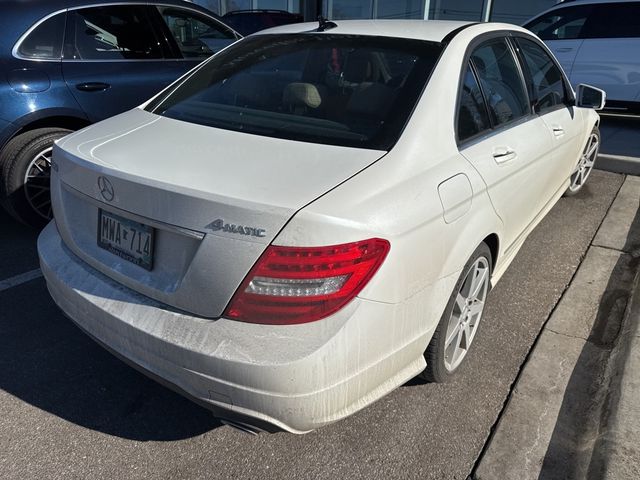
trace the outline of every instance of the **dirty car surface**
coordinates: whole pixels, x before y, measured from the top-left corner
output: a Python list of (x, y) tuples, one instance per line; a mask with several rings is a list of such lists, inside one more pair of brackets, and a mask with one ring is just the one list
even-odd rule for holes
[(54, 300), (76, 324), (112, 351), (239, 424), (304, 433), (350, 415), (418, 374), (435, 381), (446, 381), (462, 363), (479, 327), (486, 295), (510, 263), (526, 237), (563, 193), (574, 194), (588, 178), (599, 143), (596, 112), (579, 107), (562, 71), (537, 38), (515, 26), (422, 21), (346, 22), (336, 24), (284, 26), (240, 41), (216, 55), (145, 105), (61, 139), (55, 146), (51, 190), (55, 217), (37, 241), (42, 269)]

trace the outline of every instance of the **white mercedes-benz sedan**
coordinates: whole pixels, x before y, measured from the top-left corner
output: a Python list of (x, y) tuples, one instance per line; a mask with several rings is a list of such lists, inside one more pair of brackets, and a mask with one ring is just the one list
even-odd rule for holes
[(38, 244), (41, 266), (54, 301), (80, 328), (121, 358), (210, 408), (227, 422), (253, 429), (304, 433), (354, 413), (420, 373), (429, 381), (446, 381), (464, 362), (478, 330), (488, 292), (511, 262), (528, 235), (562, 195), (574, 195), (584, 186), (596, 158), (600, 141), (597, 109), (604, 105), (604, 92), (581, 84), (576, 95), (554, 57), (538, 38), (515, 25), (425, 21), (323, 21), (276, 28), (241, 40), (205, 62), (144, 105), (61, 139), (53, 150), (51, 189), (55, 219), (41, 233)]

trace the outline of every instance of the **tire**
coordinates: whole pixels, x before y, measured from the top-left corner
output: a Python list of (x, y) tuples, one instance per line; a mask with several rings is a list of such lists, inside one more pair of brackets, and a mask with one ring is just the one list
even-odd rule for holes
[[(441, 319), (425, 352), (426, 368), (419, 376), (426, 381), (439, 383), (448, 381), (455, 373), (463, 362), (478, 331), (490, 285), (490, 281), (492, 269), (492, 255), (490, 249), (485, 243), (481, 243), (465, 265), (452, 293)], [(470, 303), (465, 297), (471, 293), (470, 289), (473, 285), (473, 279), (483, 277), (480, 283), (476, 302)], [(461, 305), (466, 309), (470, 307), (468, 318), (463, 312)], [(447, 343), (447, 333), (451, 337), (456, 336)], [(458, 324), (457, 335), (452, 325)], [(466, 301), (458, 300), (459, 293)], [(457, 358), (456, 351), (462, 356)]]
[(570, 185), (564, 193), (565, 198), (577, 195), (582, 189), (588, 178), (593, 168), (598, 155), (601, 139), (600, 133), (598, 127), (594, 127), (587, 140), (587, 142), (570, 177)]
[(58, 128), (42, 128), (23, 133), (13, 138), (3, 149), (0, 153), (0, 203), (10, 215), (24, 224), (37, 228), (41, 228), (52, 218), (50, 204), (49, 187), (50, 165), (50, 153), (55, 141), (70, 133), (70, 130)]

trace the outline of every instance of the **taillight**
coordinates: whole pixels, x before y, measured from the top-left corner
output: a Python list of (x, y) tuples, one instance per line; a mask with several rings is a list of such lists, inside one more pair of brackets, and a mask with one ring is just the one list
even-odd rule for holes
[(293, 247), (271, 246), (263, 253), (234, 296), (223, 316), (227, 318), (253, 323), (286, 325), (312, 322), (330, 315), (343, 307), (361, 291), (382, 264), (390, 248), (389, 242), (382, 239), (371, 239), (352, 243), (325, 247)]

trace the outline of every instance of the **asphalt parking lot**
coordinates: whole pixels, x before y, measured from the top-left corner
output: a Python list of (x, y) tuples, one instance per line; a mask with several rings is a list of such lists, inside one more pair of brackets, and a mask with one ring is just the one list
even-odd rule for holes
[(562, 199), (529, 238), (515, 262), (492, 293), (477, 340), (468, 361), (455, 381), (444, 386), (412, 381), (366, 409), (345, 420), (301, 437), (284, 433), (251, 436), (219, 424), (209, 412), (144, 377), (96, 345), (60, 313), (51, 300), (41, 277), (14, 286), (2, 281), (36, 269), (35, 233), (0, 214), (0, 478), (45, 478), (431, 478), (464, 479), (469, 475), (507, 398), (513, 382), (541, 328), (568, 285), (622, 183), (623, 175), (595, 170), (585, 189), (575, 198)]

